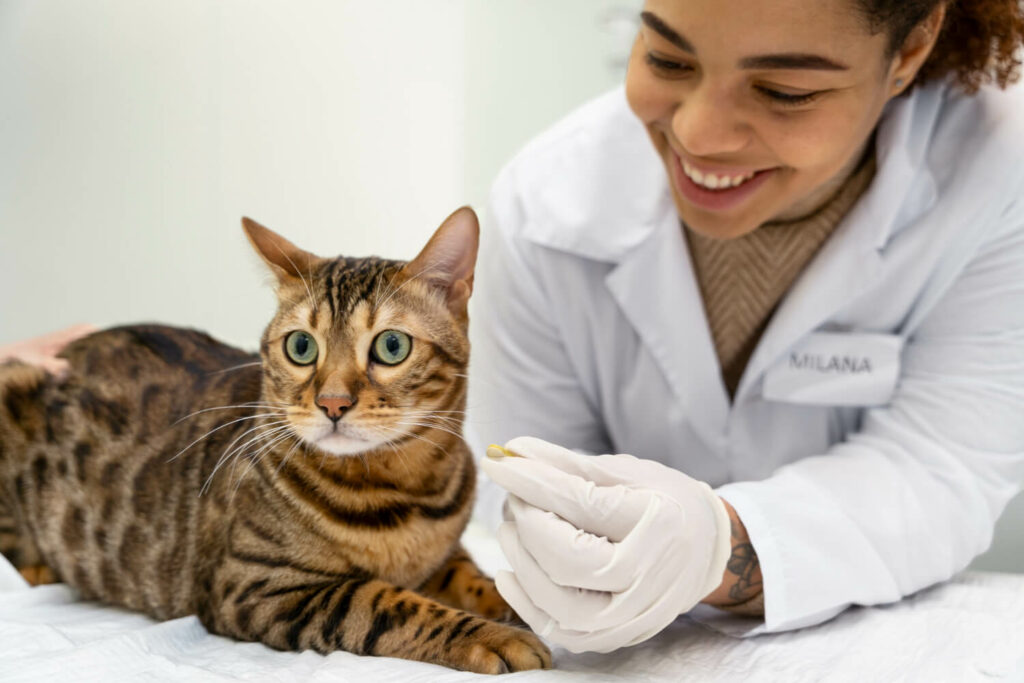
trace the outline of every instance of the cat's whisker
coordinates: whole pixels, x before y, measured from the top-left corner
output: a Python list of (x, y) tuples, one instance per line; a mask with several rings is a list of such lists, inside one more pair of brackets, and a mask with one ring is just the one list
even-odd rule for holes
[(264, 428), (282, 425), (288, 423), (289, 419), (280, 419), (257, 425), (247, 430), (234, 439), (225, 449), (223, 452), (222, 459), (230, 455), (233, 446), (247, 435), (254, 431)]
[(295, 448), (294, 444), (293, 446), (285, 455), (275, 472), (275, 476), (279, 475), (284, 466)]
[(400, 419), (429, 420), (435, 420), (451, 427), (455, 427), (460, 428), (464, 421), (464, 416), (457, 413), (450, 415), (446, 415), (439, 412), (429, 411), (404, 411), (397, 416)]
[[(277, 248), (293, 267), (300, 278), (307, 292), (307, 293), (311, 307), (314, 312), (318, 310), (311, 288), (301, 271), (284, 250), (279, 247)], [(307, 259), (307, 271), (310, 276), (312, 280), (311, 264)]]
[(461, 423), (454, 424), (420, 418), (412, 421), (401, 421), (393, 423), (405, 427), (410, 427), (415, 426), (430, 429), (434, 429), (448, 433), (462, 438), (461, 431)]
[(281, 416), (276, 413), (266, 413), (264, 414), (259, 414), (242, 417), (221, 425), (210, 430), (195, 440), (169, 459), (168, 462), (173, 461), (193, 446), (214, 433), (222, 429), (238, 422), (265, 417)]
[(381, 425), (378, 427), (388, 431), (393, 432), (401, 436), (406, 437), (404, 436), (415, 438), (423, 441), (432, 445), (433, 447), (446, 452), (438, 443), (422, 435), (409, 431), (394, 429)]
[(251, 438), (228, 454), (223, 454), (208, 478), (206, 484), (207, 490), (212, 483), (213, 478), (217, 471), (225, 464), (230, 461), (232, 462), (232, 472), (234, 472), (234, 463), (238, 461), (231, 457), (247, 448), (249, 448), (260, 442), (270, 438), (279, 433), (283, 427), (279, 426), (265, 426), (265, 430)]
[(383, 280), (383, 272), (377, 276), (374, 292), (373, 301), (375, 302), (374, 305), (373, 310), (376, 311), (376, 302), (380, 300), (380, 287)]
[(249, 471), (261, 460), (263, 456), (271, 452), (274, 447), (282, 441), (294, 437), (294, 433), (289, 430), (286, 433), (277, 435), (268, 442), (262, 446), (254, 453), (247, 453), (241, 456), (236, 456), (235, 461), (241, 458), (251, 460), (236, 481), (235, 488), (232, 494), (232, 500)]
[(379, 305), (375, 305), (373, 310), (375, 311), (382, 307), (392, 299), (400, 290), (413, 281), (430, 272), (440, 270), (439, 266), (435, 265), (432, 265), (425, 268), (415, 275), (409, 278), (390, 293), (384, 301), (379, 303)]
[[(425, 409), (423, 410), (410, 410), (398, 411), (404, 415), (411, 415), (420, 416), (422, 415), (443, 417), (449, 415), (466, 415), (466, 410), (437, 410)], [(457, 419), (459, 418), (452, 417), (448, 419)]]
[(221, 455), (200, 491), (200, 495), (209, 488), (215, 475), (222, 465), (228, 461), (235, 450), (241, 450), (256, 442), (266, 437), (266, 431), (260, 433), (250, 439), (237, 447), (237, 449), (232, 448), (236, 443), (252, 432), (260, 429), (272, 431), (276, 429), (280, 429), (280, 425), (287, 425), (289, 420), (280, 420), (258, 425), (244, 432), (229, 444)]
[[(217, 463), (211, 476), (225, 462), (237, 451), (241, 451), (265, 437), (266, 434), (271, 433), (288, 424), (288, 420), (281, 420), (273, 422), (259, 425), (247, 431), (238, 437), (225, 449)], [(263, 430), (256, 435), (233, 449), (234, 444), (251, 432), (258, 430)]]
[(407, 473), (410, 477), (412, 476), (411, 471), (405, 459), (405, 454), (400, 451), (396, 445), (389, 440), (385, 440), (383, 443), (390, 448), (393, 453), (402, 460), (403, 466), (407, 469)]
[(295, 438), (295, 444), (293, 444), (290, 450), (286, 453), (285, 460), (287, 460), (291, 453), (302, 444), (302, 440), (297, 435)]
[(430, 422), (421, 422), (415, 421), (411, 422), (405, 421), (400, 421), (395, 423), (396, 424), (406, 426), (417, 426), (442, 431), (461, 439), (463, 438), (462, 434), (454, 431), (442, 425)]
[(232, 455), (232, 474), (238, 465), (239, 460), (243, 460), (253, 455), (252, 449), (261, 448), (271, 441), (275, 438), (288, 431), (289, 425), (285, 425), (273, 428), (260, 434), (256, 437), (251, 439), (235, 451)]
[(447, 416), (427, 412), (425, 413), (406, 413), (400, 416), (401, 418), (421, 420), (423, 419), (436, 420), (450, 427), (461, 427), (463, 421), (461, 417)]
[[(290, 438), (296, 438), (292, 431), (287, 433), (278, 435), (254, 453), (242, 456), (250, 461), (243, 472), (237, 479), (235, 489), (231, 497), (236, 493), (245, 477), (252, 468), (256, 466), (266, 457), (273, 452), (277, 445)], [(287, 457), (283, 460), (275, 474), (279, 474), (280, 469)]]
[[(401, 268), (393, 274), (387, 281), (387, 285), (383, 294), (377, 294), (374, 299), (374, 303), (372, 308), (373, 312), (377, 311), (382, 301), (389, 298), (391, 293), (394, 289), (396, 276), (401, 272)], [(378, 287), (380, 283), (383, 278), (378, 280)]]
[(214, 375), (221, 374), (249, 367), (259, 366), (262, 365), (262, 361), (254, 361), (256, 362), (247, 363), (238, 365), (228, 368), (208, 373), (206, 374), (210, 375)]
[(175, 421), (172, 426), (197, 415), (204, 413), (218, 410), (241, 409), (253, 408), (272, 409), (286, 407), (287, 404), (283, 404), (262, 402), (249, 402), (241, 404), (210, 407), (193, 412)]

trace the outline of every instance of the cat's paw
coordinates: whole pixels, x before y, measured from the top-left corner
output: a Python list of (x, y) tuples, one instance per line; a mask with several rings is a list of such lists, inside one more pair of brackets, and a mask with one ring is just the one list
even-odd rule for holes
[(56, 583), (60, 580), (55, 575), (46, 565), (35, 565), (37, 566), (24, 567), (20, 568), (19, 572), (31, 586), (35, 586)]
[(493, 580), (485, 576), (480, 576), (473, 579), (466, 588), (466, 595), (464, 596), (462, 608), (491, 620), (510, 623), (523, 623), (499, 593)]
[(460, 669), (486, 674), (496, 674), (538, 669), (550, 669), (552, 664), (551, 653), (538, 637), (526, 630), (493, 622), (484, 622), (476, 628), (467, 629), (466, 634), (447, 646), (446, 659), (450, 659), (449, 665)]

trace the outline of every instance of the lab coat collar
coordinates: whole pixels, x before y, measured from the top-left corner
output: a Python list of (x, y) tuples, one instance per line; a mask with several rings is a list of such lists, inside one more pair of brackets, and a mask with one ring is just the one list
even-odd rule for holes
[(534, 141), (523, 153), (532, 163), (524, 165), (530, 172), (515, 178), (529, 221), (523, 228), (522, 237), (534, 243), (599, 261), (616, 263), (650, 237), (658, 221), (672, 204), (664, 168), (642, 124), (627, 107), (624, 89), (620, 87), (594, 100)]

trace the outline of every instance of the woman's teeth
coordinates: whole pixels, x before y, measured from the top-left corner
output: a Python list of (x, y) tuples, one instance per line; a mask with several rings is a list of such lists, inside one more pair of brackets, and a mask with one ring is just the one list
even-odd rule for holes
[(751, 172), (743, 175), (735, 176), (730, 176), (709, 174), (705, 174), (689, 165), (687, 162), (683, 161), (682, 166), (684, 173), (696, 184), (707, 189), (716, 190), (726, 189), (738, 186), (752, 178), (756, 172)]

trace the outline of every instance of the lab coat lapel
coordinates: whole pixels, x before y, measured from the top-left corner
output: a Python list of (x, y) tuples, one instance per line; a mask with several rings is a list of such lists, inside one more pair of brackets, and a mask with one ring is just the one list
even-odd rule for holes
[(881, 267), (881, 256), (872, 244), (862, 225), (850, 221), (842, 225), (825, 244), (780, 303), (746, 366), (735, 396), (737, 402), (742, 400), (753, 384), (773, 363), (801, 338), (818, 327), (846, 304), (857, 298), (876, 278)]
[(728, 402), (696, 279), (675, 208), (668, 202), (665, 211), (645, 241), (627, 253), (606, 278), (606, 285), (629, 321), (654, 357), (693, 428), (714, 450), (718, 450), (728, 415)]

